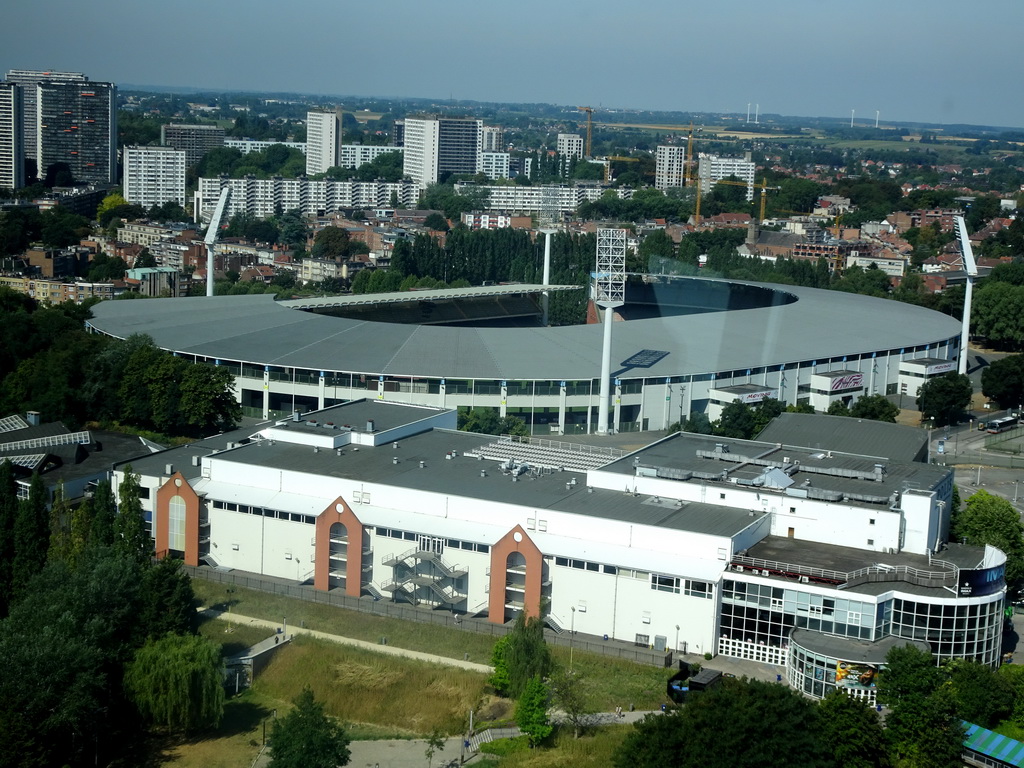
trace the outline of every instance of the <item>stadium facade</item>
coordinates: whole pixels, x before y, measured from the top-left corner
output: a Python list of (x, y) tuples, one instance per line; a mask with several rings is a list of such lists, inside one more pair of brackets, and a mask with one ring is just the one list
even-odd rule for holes
[[(354, 302), (405, 303), (426, 320), (452, 299), (539, 293), (543, 286), (498, 287), (301, 301), (276, 301), (270, 296), (234, 296), (105, 303), (95, 306), (91, 329), (120, 338), (136, 333), (149, 334), (159, 346), (196, 363), (227, 366), (236, 377), (237, 398), (249, 413), (267, 418), (296, 410), (309, 411), (360, 398), (444, 408), (484, 407), (522, 418), (535, 435), (588, 433), (596, 427), (601, 375), (602, 329), (596, 325), (515, 328), (411, 324), (327, 315)], [(920, 384), (948, 368), (960, 353), (960, 323), (951, 317), (899, 302), (830, 291), (697, 278), (650, 278), (648, 301), (628, 321), (615, 323), (612, 346), (612, 429), (619, 432), (663, 429), (695, 412), (714, 418), (735, 398), (753, 404), (771, 396), (788, 404), (809, 403), (821, 412), (838, 400), (849, 403), (862, 395), (915, 395)]]

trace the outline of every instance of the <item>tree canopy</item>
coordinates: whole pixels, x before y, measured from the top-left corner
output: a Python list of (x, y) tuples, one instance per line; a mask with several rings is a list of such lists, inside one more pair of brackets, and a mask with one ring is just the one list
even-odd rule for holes
[(952, 539), (976, 546), (993, 545), (1007, 555), (1006, 578), (1010, 588), (1018, 588), (1024, 585), (1024, 529), (1019, 514), (1009, 501), (980, 489), (967, 498), (964, 508), (953, 517), (953, 527), (950, 534)]
[(350, 759), (349, 740), (343, 727), (326, 714), (322, 704), (316, 701), (312, 690), (307, 687), (297, 695), (293, 702), (293, 707), (285, 716), (275, 719), (270, 735), (271, 755), (270, 768), (334, 768), (347, 765)]
[(917, 404), (924, 420), (934, 419), (934, 426), (943, 426), (956, 423), (970, 404), (973, 388), (969, 377), (954, 372), (950, 372), (926, 381), (920, 388), (917, 398)]
[(1017, 354), (993, 361), (982, 370), (982, 391), (989, 399), (996, 401), (1003, 409), (1018, 406), (1024, 401), (1024, 355)]

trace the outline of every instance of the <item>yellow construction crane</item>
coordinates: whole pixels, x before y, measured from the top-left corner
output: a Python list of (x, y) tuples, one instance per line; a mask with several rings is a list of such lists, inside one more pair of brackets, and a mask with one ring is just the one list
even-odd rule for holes
[(593, 108), (587, 107), (577, 107), (578, 111), (585, 112), (587, 115), (587, 127), (585, 147), (585, 156), (588, 158), (592, 157), (592, 120)]
[(686, 188), (692, 186), (693, 180), (693, 141), (694, 125), (691, 120), (689, 132), (684, 174)]
[[(765, 177), (760, 184), (749, 185), (746, 181), (735, 181), (726, 179), (715, 182), (715, 185), (720, 184), (750, 188), (752, 186), (760, 189), (760, 204), (758, 222), (763, 221), (766, 209), (766, 192), (769, 190), (777, 191), (781, 187), (773, 186), (768, 186)], [(700, 216), (701, 202), (701, 190), (700, 179), (696, 178), (696, 199), (694, 219), (695, 219), (695, 225), (699, 225), (701, 220)]]
[(607, 184), (611, 179), (611, 162), (639, 162), (639, 158), (623, 156), (608, 156), (603, 159), (608, 161), (605, 167), (604, 179)]

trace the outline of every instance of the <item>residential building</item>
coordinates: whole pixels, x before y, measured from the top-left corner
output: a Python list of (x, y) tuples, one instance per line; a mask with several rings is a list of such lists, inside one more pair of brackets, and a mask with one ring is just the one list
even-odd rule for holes
[(477, 174), (481, 141), (482, 121), (469, 118), (446, 118), (433, 116), (405, 118), (404, 127), (404, 170), (406, 175), (413, 179), (421, 190), (452, 174)]
[(656, 147), (656, 160), (655, 183), (656, 188), (661, 190), (686, 186), (686, 159), (687, 147), (683, 145), (666, 145)]
[(754, 193), (754, 179), (756, 167), (748, 152), (744, 158), (729, 157), (700, 153), (698, 161), (698, 176), (703, 194), (709, 194), (717, 182), (733, 177), (747, 184), (746, 200), (752, 201)]
[[(488, 192), (487, 211), (542, 212), (558, 212), (565, 213), (574, 211), (581, 203), (596, 200), (611, 187), (598, 184), (576, 184), (572, 185), (546, 185), (530, 186), (508, 185), (488, 185), (481, 187)], [(469, 183), (457, 183), (455, 187), (457, 194), (472, 189), (481, 189), (480, 185)], [(615, 188), (615, 192), (621, 199), (629, 199), (634, 191), (630, 187)]]
[(232, 189), (226, 216), (244, 212), (261, 218), (273, 215), (278, 206), (283, 210), (299, 209), (303, 215), (323, 215), (351, 208), (367, 209), (388, 206), (395, 202), (406, 207), (415, 205), (419, 190), (412, 181), (386, 182), (381, 181), (363, 182), (351, 180), (343, 181), (327, 179), (313, 180), (303, 178), (237, 179), (221, 178), (201, 178), (193, 201), (195, 220), (210, 220), (222, 187), (226, 186)]
[(18, 189), (25, 186), (24, 174), (25, 158), (24, 154), (23, 109), (23, 89), (14, 83), (0, 82), (0, 189)]
[(562, 155), (571, 158), (582, 158), (584, 153), (584, 140), (579, 134), (559, 133), (557, 136), (557, 152)]
[(342, 114), (340, 109), (331, 111), (311, 111), (307, 113), (306, 175), (315, 175), (325, 173), (329, 168), (340, 165), (342, 140)]
[(506, 149), (503, 142), (503, 130), (501, 127), (489, 126), (482, 126), (481, 131), (481, 144), (480, 149), (484, 152), (502, 152)]
[(179, 285), (180, 273), (176, 268), (170, 267), (138, 268), (126, 270), (125, 280), (135, 288), (142, 295), (150, 297), (156, 297), (160, 296), (175, 297), (179, 296)]
[[(23, 109), (23, 149), (25, 160), (38, 160), (38, 136), (37, 85), (42, 82), (63, 82), (80, 83), (89, 80), (84, 74), (72, 72), (26, 70), (10, 70), (6, 76), (6, 82), (18, 84), (22, 89)], [(40, 174), (44, 168), (39, 164)]]
[(304, 142), (277, 141), (269, 140), (256, 140), (248, 138), (229, 138), (224, 139), (224, 146), (230, 148), (239, 150), (243, 154), (248, 154), (252, 152), (261, 152), (275, 145), (281, 145), (291, 149), (296, 149), (306, 154), (308, 145)]
[(57, 304), (70, 301), (79, 304), (90, 298), (111, 299), (123, 291), (113, 282), (97, 283), (59, 279), (18, 276), (0, 276), (0, 285), (28, 296), (43, 304)]
[(121, 243), (134, 244), (147, 247), (162, 239), (173, 237), (177, 232), (172, 226), (145, 221), (137, 221), (135, 222), (127, 222), (117, 229), (117, 240)]
[(477, 212), (465, 212), (461, 214), (461, 222), (469, 229), (497, 229), (501, 228), (532, 229), (533, 225), (531, 216), (517, 216), (505, 214), (493, 214)]
[(506, 152), (481, 151), (479, 155), (478, 173), (482, 173), (490, 179), (502, 179), (509, 178), (510, 174), (510, 154)]
[(186, 155), (186, 166), (195, 166), (209, 150), (224, 146), (226, 133), (224, 128), (216, 125), (196, 124), (172, 124), (161, 125), (161, 145), (184, 151)]
[(156, 147), (134, 147), (124, 147), (123, 158), (123, 181), (124, 197), (129, 203), (142, 206), (147, 209), (153, 206), (173, 201), (184, 207), (186, 200), (186, 177), (187, 155), (186, 151), (164, 146)]
[(341, 152), (338, 166), (345, 168), (357, 168), (372, 161), (383, 154), (395, 152), (402, 153), (403, 149), (385, 145), (368, 145), (346, 144), (341, 146)]
[(117, 182), (117, 149), (116, 86), (111, 83), (97, 82), (66, 82), (44, 81), (37, 84), (37, 159), (39, 176), (44, 177), (48, 169), (58, 163), (65, 163), (77, 182)]

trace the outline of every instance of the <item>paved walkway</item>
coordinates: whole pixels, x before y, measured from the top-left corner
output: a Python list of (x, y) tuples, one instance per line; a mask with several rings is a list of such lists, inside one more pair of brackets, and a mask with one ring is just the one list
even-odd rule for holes
[[(398, 656), (465, 669), (490, 675), (494, 671), (490, 666), (452, 658), (405, 649), (331, 634), (302, 627), (288, 626), (288, 636), (307, 635), (320, 639), (388, 655)], [(281, 623), (208, 608), (200, 608), (199, 613), (205, 617), (227, 621), (232, 623), (262, 627), (274, 632), (281, 628)]]

